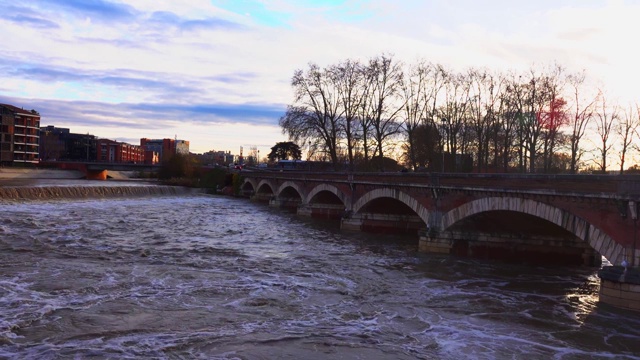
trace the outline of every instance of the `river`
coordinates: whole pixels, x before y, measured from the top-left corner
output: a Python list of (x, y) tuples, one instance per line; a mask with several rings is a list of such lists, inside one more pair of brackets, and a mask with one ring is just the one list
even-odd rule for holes
[(87, 358), (138, 359), (640, 359), (640, 315), (619, 311), (597, 304), (597, 269), (519, 266), (416, 253), (417, 239), (340, 231), (337, 224), (304, 218), (248, 200), (200, 194), (157, 195), (153, 196), (33, 200), (1, 199), (0, 205), (0, 359), (82, 359)]

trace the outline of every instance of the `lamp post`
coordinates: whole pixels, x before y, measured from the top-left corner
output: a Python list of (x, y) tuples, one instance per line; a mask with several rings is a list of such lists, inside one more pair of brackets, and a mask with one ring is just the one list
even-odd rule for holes
[(635, 256), (636, 250), (638, 225), (638, 221), (639, 203), (635, 201), (630, 201), (628, 205), (629, 205), (629, 209), (631, 214), (631, 217), (634, 222), (633, 237), (633, 244), (632, 253), (631, 266), (634, 267), (636, 266), (636, 254)]
[(444, 173), (445, 156), (444, 151), (445, 139), (447, 132), (446, 125), (448, 121), (446, 117), (442, 117), (441, 119), (443, 131), (442, 150), (441, 148), (442, 156), (442, 173)]

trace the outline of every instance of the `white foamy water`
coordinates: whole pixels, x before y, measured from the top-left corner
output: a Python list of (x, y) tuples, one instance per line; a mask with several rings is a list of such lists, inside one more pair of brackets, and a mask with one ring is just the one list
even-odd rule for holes
[(597, 303), (598, 280), (595, 269), (522, 267), (416, 253), (414, 240), (341, 232), (335, 224), (313, 221), (244, 200), (209, 195), (131, 197), (0, 202), (0, 358), (58, 359), (63, 358), (252, 359), (640, 359), (640, 316), (599, 307)]

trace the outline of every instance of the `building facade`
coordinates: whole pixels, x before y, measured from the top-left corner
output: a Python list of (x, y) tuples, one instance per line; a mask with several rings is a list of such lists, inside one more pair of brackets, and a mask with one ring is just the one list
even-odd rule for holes
[(36, 110), (25, 110), (9, 104), (0, 104), (0, 164), (4, 165), (19, 164), (25, 165), (30, 164), (37, 164), (39, 161), (39, 140), (40, 116)]
[(147, 151), (157, 152), (160, 161), (165, 161), (169, 159), (176, 154), (189, 155), (189, 141), (164, 138), (166, 139), (153, 139), (141, 138), (140, 141), (140, 147)]
[(54, 126), (48, 126), (40, 128), (40, 159), (43, 161), (96, 161), (96, 139), (95, 135), (72, 133), (66, 128), (58, 128)]
[(107, 139), (99, 139), (96, 141), (97, 149), (97, 162), (120, 163), (127, 163), (142, 164), (145, 160), (145, 150), (139, 146)]

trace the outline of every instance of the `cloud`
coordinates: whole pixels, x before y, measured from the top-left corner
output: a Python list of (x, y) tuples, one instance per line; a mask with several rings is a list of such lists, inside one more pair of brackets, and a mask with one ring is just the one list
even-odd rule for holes
[(92, 101), (67, 101), (43, 99), (25, 99), (0, 96), (0, 102), (36, 110), (42, 114), (42, 123), (63, 123), (67, 125), (88, 126), (100, 128), (112, 128), (125, 127), (139, 129), (156, 129), (172, 127), (177, 123), (186, 124), (241, 124), (271, 126), (277, 123), (278, 119), (285, 113), (286, 106), (282, 104), (227, 104), (205, 103), (188, 104), (168, 103), (125, 103), (115, 104)]
[(41, 14), (38, 12), (26, 7), (10, 5), (7, 6), (0, 3), (0, 12), (5, 15), (1, 18), (22, 26), (33, 27), (41, 29), (58, 29), (60, 26), (54, 21)]
[(7, 19), (15, 23), (22, 24), (29, 26), (33, 26), (39, 28), (48, 29), (52, 29), (59, 28), (58, 24), (52, 21), (45, 19), (37, 17), (33, 17), (24, 15), (14, 15), (12, 16), (8, 16)]
[(245, 25), (232, 21), (216, 17), (206, 17), (198, 19), (191, 19), (179, 16), (173, 12), (165, 11), (156, 11), (151, 14), (148, 20), (149, 24), (165, 28), (169, 26), (175, 27), (183, 31), (212, 30), (216, 30), (220, 29), (227, 30), (241, 30), (246, 29)]
[[(231, 86), (247, 84), (255, 80), (259, 74), (248, 72), (220, 74), (204, 77), (190, 76), (170, 73), (123, 69), (115, 69), (99, 70), (87, 69), (31, 63), (21, 63), (17, 60), (0, 58), (0, 70), (3, 70), (7, 77), (50, 84), (63, 83), (73, 83), (77, 87), (108, 87), (127, 92), (144, 92), (147, 98), (154, 98), (158, 100), (163, 100), (181, 98), (207, 98), (205, 89), (218, 86)], [(237, 90), (230, 89), (227, 93), (232, 93)]]
[(272, 105), (258, 104), (163, 104), (128, 104), (127, 108), (141, 113), (154, 114), (162, 114), (159, 118), (170, 119), (174, 119), (178, 116), (185, 119), (190, 119), (195, 122), (218, 123), (245, 123), (257, 125), (273, 125), (284, 113), (286, 109), (286, 105), (270, 104)]
[[(228, 141), (234, 131), (249, 131), (258, 124), (273, 130), (293, 97), (290, 80), (295, 69), (304, 69), (310, 61), (325, 66), (347, 59), (366, 60), (383, 52), (394, 53), (397, 60), (409, 63), (418, 58), (443, 64), (457, 70), (478, 66), (505, 71), (524, 69), (535, 63), (556, 61), (573, 69), (588, 69), (590, 76), (600, 78), (634, 96), (638, 93), (634, 47), (628, 35), (638, 33), (638, 7), (620, 3), (608, 6), (596, 1), (581, 2), (544, 0), (514, 4), (505, 0), (486, 2), (463, 0), (453, 2), (409, 0), (398, 2), (379, 0), (279, 0), (213, 1), (207, 0), (30, 0), (16, 1), (0, 0), (0, 71), (3, 75), (1, 94), (30, 107), (43, 107), (49, 120), (62, 123), (124, 133), (136, 131), (143, 135), (152, 130), (180, 133), (194, 131), (193, 139), (206, 127), (216, 127), (215, 133), (226, 134), (220, 141)], [(248, 133), (237, 135), (243, 144)], [(256, 136), (264, 138), (264, 131)]]
[(115, 21), (132, 20), (140, 13), (135, 8), (129, 5), (102, 0), (40, 0), (39, 3), (46, 6), (68, 11), (70, 13), (82, 18), (88, 17), (95, 19), (103, 20), (109, 22)]

